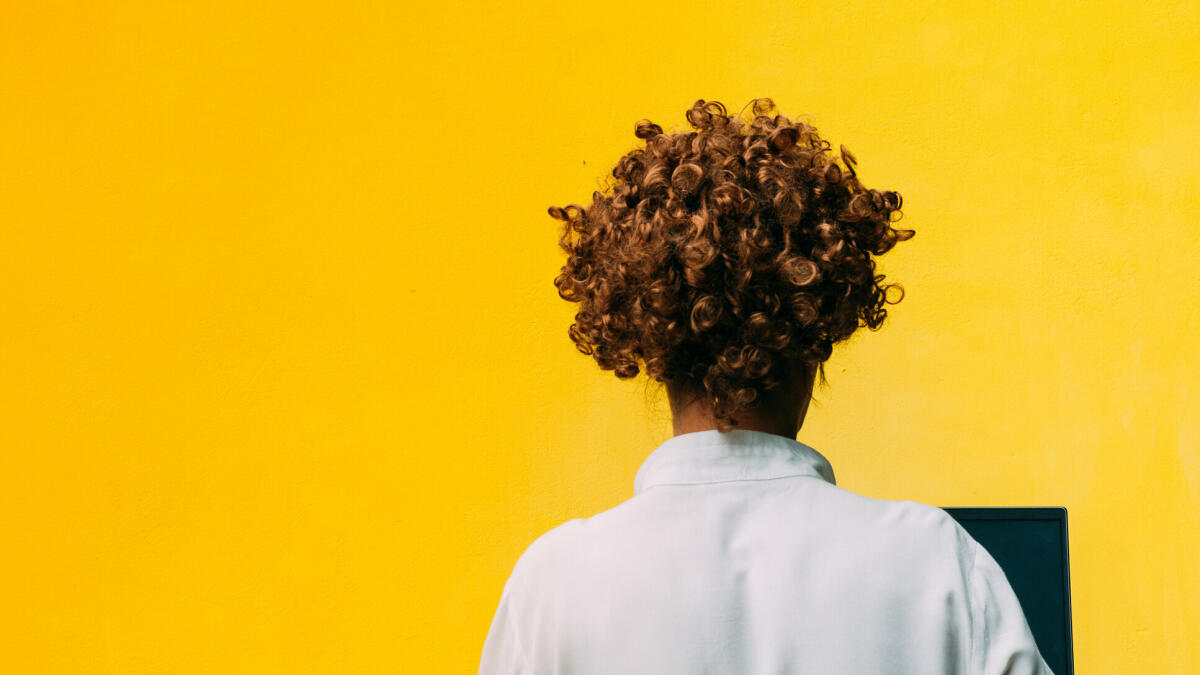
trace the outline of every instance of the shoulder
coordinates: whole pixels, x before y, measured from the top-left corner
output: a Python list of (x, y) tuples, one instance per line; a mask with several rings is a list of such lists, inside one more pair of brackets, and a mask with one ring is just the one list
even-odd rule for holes
[(518, 559), (513, 568), (513, 576), (530, 576), (537, 577), (561, 565), (580, 542), (586, 518), (573, 518), (556, 526), (536, 537), (527, 547)]
[(909, 500), (897, 501), (875, 500), (882, 502), (881, 509), (885, 515), (884, 522), (909, 531), (920, 533), (935, 539), (942, 540), (947, 544), (958, 548), (969, 545), (970, 541), (965, 531), (957, 521), (944, 509), (924, 503)]
[(636, 554), (639, 533), (644, 533), (648, 513), (640, 506), (640, 500), (635, 497), (588, 517), (573, 518), (560, 523), (535, 538), (519, 557), (513, 567), (508, 583), (527, 602), (563, 597), (572, 588), (590, 584)]
[(851, 548), (863, 558), (867, 565), (873, 555), (877, 561), (890, 561), (894, 569), (915, 574), (948, 574), (953, 572), (955, 577), (964, 576), (974, 564), (975, 543), (957, 521), (945, 509), (912, 500), (887, 500), (868, 497), (830, 485), (823, 504), (835, 538), (854, 543)]
[(957, 543), (965, 532), (949, 513), (942, 508), (911, 500), (890, 500), (868, 497), (837, 486), (828, 486), (826, 498), (833, 516), (856, 526), (913, 534), (920, 534)]
[(891, 502), (891, 516), (903, 532), (914, 534), (934, 547), (939, 554), (947, 556), (961, 569), (968, 571), (973, 564), (978, 546), (961, 525), (944, 509), (915, 501)]
[(505, 584), (506, 590), (514, 604), (524, 607), (553, 601), (557, 593), (554, 589), (570, 584), (584, 543), (587, 518), (574, 518), (561, 523), (536, 537), (518, 557)]

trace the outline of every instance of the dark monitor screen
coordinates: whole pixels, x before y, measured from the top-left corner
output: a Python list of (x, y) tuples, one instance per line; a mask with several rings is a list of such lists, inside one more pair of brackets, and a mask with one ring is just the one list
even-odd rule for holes
[(1020, 602), (1042, 656), (1056, 675), (1073, 675), (1073, 666), (1066, 513), (1065, 507), (1041, 508), (945, 508), (992, 556), (1001, 567)]

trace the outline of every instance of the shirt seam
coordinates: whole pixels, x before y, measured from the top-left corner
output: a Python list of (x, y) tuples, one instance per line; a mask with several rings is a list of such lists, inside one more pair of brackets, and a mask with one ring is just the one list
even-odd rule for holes
[(792, 440), (792, 442), (801, 447), (789, 447), (771, 444), (745, 445), (738, 445), (727, 443), (691, 443), (686, 447), (695, 448), (726, 448), (730, 449), (734, 452), (755, 451), (779, 452), (781, 451), (794, 452), (798, 450), (802, 452), (815, 451), (815, 449), (799, 441)]
[(513, 636), (513, 642), (516, 647), (520, 663), (524, 671), (533, 672), (531, 662), (527, 655), (528, 653), (522, 643), (519, 628), (519, 623), (516, 618), (514, 610), (511, 601), (505, 604), (506, 611)]
[(779, 476), (773, 476), (761, 478), (737, 478), (702, 481), (658, 482), (653, 483), (642, 488), (642, 492), (660, 486), (708, 485), (735, 482), (761, 482), (800, 477), (816, 478), (826, 482), (829, 482), (823, 477), (818, 474), (804, 473), (798, 473)]
[[(980, 545), (972, 539), (972, 560), (969, 577), (968, 594), (970, 609), (970, 616), (972, 624), (970, 628), (969, 652), (973, 669), (980, 662), (977, 656), (976, 629), (975, 623), (977, 619), (975, 611), (976, 599), (976, 579)], [(983, 620), (984, 624), (983, 629), (987, 628), (986, 615), (987, 608), (985, 603), (983, 608), (984, 614)]]

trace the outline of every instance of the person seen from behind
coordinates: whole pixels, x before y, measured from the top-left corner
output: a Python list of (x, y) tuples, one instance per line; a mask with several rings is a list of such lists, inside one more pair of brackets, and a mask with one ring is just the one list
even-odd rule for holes
[[(827, 457), (796, 439), (832, 347), (864, 327), (877, 331), (904, 290), (876, 272), (876, 259), (915, 234), (897, 227), (902, 200), (898, 192), (869, 189), (858, 180), (855, 157), (842, 145), (836, 156), (811, 124), (777, 113), (772, 99), (751, 100), (749, 117), (728, 114), (721, 102), (697, 100), (685, 114), (693, 130), (669, 133), (646, 119), (635, 124), (642, 145), (619, 159), (604, 190), (594, 192), (590, 206), (551, 207), (548, 214), (564, 223), (560, 243), (568, 258), (554, 282), (561, 297), (580, 306), (568, 333), (578, 350), (622, 380), (644, 374), (665, 387), (673, 417), (673, 436), (650, 452), (634, 477), (632, 498), (594, 516), (569, 520), (538, 537), (517, 560), (505, 585), (481, 653), (480, 675), (913, 674), (1048, 675), (1013, 589), (995, 560), (943, 510), (922, 503), (869, 498), (838, 487)], [(890, 405), (888, 392), (879, 392), (878, 405)]]

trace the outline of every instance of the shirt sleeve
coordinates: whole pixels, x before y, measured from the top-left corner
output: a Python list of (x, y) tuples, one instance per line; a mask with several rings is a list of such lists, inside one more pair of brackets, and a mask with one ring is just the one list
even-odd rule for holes
[(479, 671), (479, 675), (532, 675), (533, 671), (520, 642), (519, 627), (513, 613), (510, 590), (511, 578), (505, 586), (483, 647)]
[(970, 589), (970, 605), (972, 632), (972, 660), (974, 671), (983, 675), (1053, 675), (1038, 649), (1020, 604), (1003, 571), (985, 548), (973, 541), (975, 550)]

